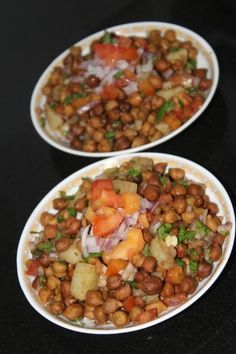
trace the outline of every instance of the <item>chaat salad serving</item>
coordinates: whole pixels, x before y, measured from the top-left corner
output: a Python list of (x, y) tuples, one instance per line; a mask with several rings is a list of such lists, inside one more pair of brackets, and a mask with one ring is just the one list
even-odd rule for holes
[(89, 320), (97, 326), (109, 324), (119, 328), (129, 325), (141, 324), (154, 320), (169, 308), (179, 306), (187, 301), (196, 290), (199, 283), (211, 275), (215, 263), (221, 259), (223, 245), (232, 226), (230, 221), (224, 221), (220, 215), (218, 205), (210, 200), (206, 192), (206, 186), (189, 179), (182, 168), (172, 168), (162, 162), (154, 163), (153, 159), (137, 157), (123, 163), (118, 167), (108, 169), (94, 179), (85, 176), (73, 195), (63, 189), (52, 202), (52, 208), (42, 212), (40, 216), (40, 226), (31, 230), (28, 244), (32, 255), (25, 261), (25, 272), (41, 304), (50, 313), (82, 326)]
[(198, 111), (204, 102), (212, 83), (206, 68), (198, 66), (198, 50), (191, 41), (180, 40), (174, 30), (161, 31), (152, 29), (145, 37), (132, 36), (128, 37), (106, 31), (101, 38), (91, 43), (88, 54), (83, 54), (81, 46), (74, 46), (70, 48), (61, 65), (55, 66), (41, 90), (45, 102), (37, 107), (36, 112), (41, 125), (55, 138), (74, 149), (90, 153), (97, 152), (103, 153), (134, 148), (153, 142), (165, 136), (178, 129)]

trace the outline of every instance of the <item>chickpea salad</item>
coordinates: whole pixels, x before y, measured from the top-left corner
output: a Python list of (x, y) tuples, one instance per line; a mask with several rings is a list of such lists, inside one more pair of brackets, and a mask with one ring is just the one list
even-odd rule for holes
[(155, 141), (169, 134), (179, 128), (197, 112), (204, 102), (212, 83), (206, 68), (198, 67), (198, 51), (191, 41), (183, 41), (177, 38), (175, 31), (171, 30), (163, 31), (151, 30), (146, 37), (130, 36), (132, 37), (120, 36), (111, 32), (105, 32), (103, 36), (91, 44), (89, 54), (83, 56), (81, 47), (77, 46), (71, 47), (61, 66), (55, 66), (42, 90), (45, 100), (44, 104), (36, 109), (37, 115), (41, 125), (60, 141), (76, 150), (90, 153), (119, 151), (138, 147)]
[(94, 179), (84, 177), (83, 181), (74, 195), (62, 190), (52, 202), (53, 208), (42, 212), (40, 216), (40, 229), (31, 230), (31, 240), (29, 244), (31, 255), (25, 262), (25, 271), (40, 302), (50, 314), (62, 317), (79, 326), (85, 326), (88, 320), (98, 326), (112, 324), (117, 328), (145, 323), (156, 319), (162, 312), (185, 303), (196, 290), (200, 282), (209, 277), (213, 270), (214, 262), (218, 262), (222, 256), (222, 246), (233, 225), (228, 221), (224, 222), (219, 213), (218, 205), (210, 200), (206, 192), (206, 186), (189, 179), (182, 168), (171, 168), (164, 162), (154, 163), (153, 159), (136, 157), (115, 168), (108, 169)]

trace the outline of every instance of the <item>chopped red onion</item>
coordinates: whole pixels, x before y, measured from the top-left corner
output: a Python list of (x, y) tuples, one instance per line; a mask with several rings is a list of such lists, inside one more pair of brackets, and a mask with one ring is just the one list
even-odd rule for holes
[(83, 218), (83, 213), (77, 212), (76, 217), (79, 221), (80, 220)]
[(90, 227), (90, 225), (86, 226), (86, 227), (81, 229), (81, 244), (82, 252), (85, 257), (88, 257), (89, 255), (87, 247), (87, 239)]
[(100, 252), (101, 250), (101, 248), (98, 241), (99, 241), (97, 237), (92, 236), (88, 236), (86, 240), (86, 247), (89, 253)]
[(128, 217), (124, 220), (128, 228), (129, 225), (130, 226), (136, 225), (137, 223), (138, 218), (140, 213), (138, 211), (136, 212), (135, 212)]
[(203, 213), (199, 216), (199, 220), (204, 224), (206, 224), (206, 220), (208, 212), (208, 211), (206, 208)]
[(198, 88), (199, 84), (201, 80), (201, 78), (199, 77), (193, 77), (193, 82), (192, 80), (193, 87)]
[(95, 100), (93, 101), (92, 101), (78, 109), (77, 112), (79, 114), (81, 114), (85, 113), (93, 108), (99, 103), (100, 103), (100, 100)]
[(70, 77), (70, 81), (74, 83), (81, 83), (85, 80), (84, 79), (82, 76), (74, 75)]
[(163, 72), (162, 75), (166, 80), (169, 80), (171, 77), (173, 73), (173, 71), (170, 67), (169, 69)]
[(155, 235), (157, 231), (157, 229), (163, 224), (159, 221), (155, 222), (157, 221), (153, 222), (150, 226), (150, 230), (151, 234)]
[(160, 204), (161, 204), (160, 200), (158, 199), (154, 204), (150, 211), (153, 212), (155, 211), (156, 207)]
[(137, 82), (135, 82), (131, 81), (127, 86), (123, 88), (123, 92), (124, 90), (125, 92), (128, 96), (135, 92), (137, 92), (138, 88), (138, 86)]
[(141, 198), (141, 209), (144, 210), (148, 210), (152, 209), (152, 208), (154, 204), (149, 201), (145, 198)]
[(230, 231), (232, 227), (232, 223), (230, 222), (226, 222), (226, 223), (219, 226), (218, 227), (217, 232), (223, 235), (225, 235), (230, 232)]

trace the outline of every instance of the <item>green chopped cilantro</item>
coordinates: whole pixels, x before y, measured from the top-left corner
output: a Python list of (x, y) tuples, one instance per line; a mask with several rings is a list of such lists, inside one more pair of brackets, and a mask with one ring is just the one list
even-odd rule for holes
[(115, 132), (111, 130), (109, 132), (108, 130), (105, 134), (105, 138), (106, 138), (111, 141), (113, 141), (113, 140), (115, 137)]
[(54, 242), (52, 239), (51, 241), (41, 242), (37, 244), (36, 249), (41, 252), (50, 253), (54, 250)]
[(44, 275), (40, 275), (39, 278), (39, 284), (41, 288), (46, 286), (46, 277)]
[(157, 229), (157, 233), (160, 239), (165, 240), (168, 235), (169, 235), (171, 230), (173, 226), (172, 224), (165, 223), (163, 224)]
[(60, 223), (66, 220), (64, 219), (63, 215), (58, 215), (57, 218), (57, 222)]
[(179, 49), (179, 47), (169, 47), (168, 50), (168, 52), (177, 52)]
[(175, 181), (173, 183), (174, 186), (178, 184), (185, 186), (183, 187), (188, 187), (189, 185), (187, 181), (188, 180), (182, 179)]
[(87, 93), (83, 92), (78, 92), (74, 94), (71, 94), (65, 97), (64, 101), (64, 105), (65, 103), (66, 105), (71, 103), (75, 98), (82, 98), (87, 96)]
[(132, 288), (133, 289), (137, 289), (138, 288), (137, 285), (136, 281), (126, 281), (126, 283), (130, 285)]
[(192, 273), (195, 273), (198, 269), (198, 262), (196, 261), (190, 260), (189, 266)]
[(195, 96), (196, 95), (198, 91), (197, 88), (192, 87), (188, 87), (184, 89), (186, 90), (185, 91), (191, 96)]
[(69, 215), (74, 217), (78, 214), (77, 213), (76, 209), (71, 207), (72, 208), (67, 208), (67, 211)]
[(182, 100), (180, 99), (178, 99), (179, 104), (182, 109), (184, 106), (184, 104)]
[(151, 246), (147, 243), (146, 243), (144, 248), (143, 252), (142, 252), (144, 256), (149, 257), (147, 256), (151, 256), (150, 247)]
[(61, 198), (67, 200), (73, 200), (75, 197), (75, 195), (66, 195), (66, 192), (64, 191), (60, 191), (59, 193)]
[(44, 128), (46, 123), (45, 117), (41, 116), (39, 118), (39, 123), (42, 128)]
[(70, 95), (66, 96), (64, 100), (64, 104), (66, 104), (66, 105), (71, 103), (73, 100), (74, 99), (74, 95)]
[(41, 234), (43, 232), (41, 231), (30, 231), (30, 234)]
[(128, 170), (128, 175), (133, 177), (137, 177), (140, 176), (141, 172), (139, 170), (132, 168)]
[(187, 231), (182, 225), (179, 230), (178, 237), (178, 239), (179, 243), (180, 243), (186, 240), (189, 241), (187, 240), (192, 240), (196, 234), (196, 232), (194, 231)]
[(177, 265), (182, 267), (184, 264), (184, 260), (183, 262), (180, 258), (176, 258), (175, 260)]
[(56, 236), (56, 240), (61, 239), (63, 237), (63, 233), (60, 231), (58, 231)]
[(196, 59), (189, 59), (186, 64), (186, 69), (189, 70), (195, 70), (197, 67), (197, 63)]
[(197, 249), (191, 248), (190, 248), (186, 250), (186, 253), (191, 257), (197, 257), (199, 255), (197, 251), (195, 250)]
[(102, 254), (104, 253), (100, 252), (92, 252), (90, 253), (89, 253), (88, 257), (84, 257), (83, 255), (83, 258), (87, 261), (91, 258), (97, 258), (102, 257)]
[(121, 70), (117, 71), (114, 75), (113, 74), (114, 78), (119, 79), (123, 74), (123, 70)]
[(57, 105), (54, 101), (54, 103), (49, 104), (49, 107), (53, 110), (55, 110), (57, 106)]
[(156, 115), (156, 119), (157, 123), (159, 123), (167, 112), (171, 111), (173, 107), (173, 102), (171, 101), (165, 101), (164, 103), (157, 112)]
[(122, 124), (121, 120), (117, 119), (119, 120), (115, 120), (112, 124), (112, 125), (114, 128), (118, 127)]
[(195, 228), (197, 232), (203, 236), (209, 235), (210, 231), (210, 229), (208, 227), (198, 220), (195, 223)]
[(163, 186), (166, 186), (168, 184), (169, 180), (170, 179), (166, 176), (164, 176), (160, 175), (159, 178), (160, 181)]
[(111, 33), (110, 33), (107, 31), (105, 31), (103, 38), (103, 43), (106, 44), (111, 44), (112, 42), (112, 38)]

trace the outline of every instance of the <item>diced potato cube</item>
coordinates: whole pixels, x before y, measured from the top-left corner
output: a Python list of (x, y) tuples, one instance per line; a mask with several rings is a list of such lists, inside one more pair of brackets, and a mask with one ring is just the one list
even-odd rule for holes
[(94, 265), (89, 264), (85, 263), (77, 263), (74, 272), (71, 283), (71, 288), (70, 288), (72, 296), (81, 301), (85, 300), (87, 291), (92, 290), (97, 290), (98, 288), (98, 274), (96, 273), (96, 269)]

